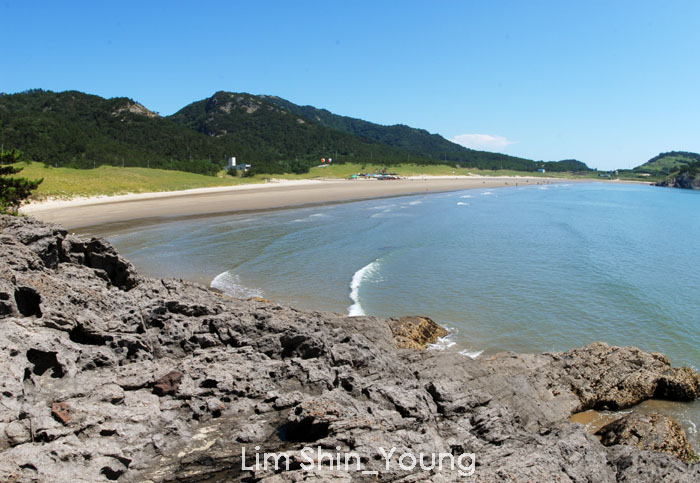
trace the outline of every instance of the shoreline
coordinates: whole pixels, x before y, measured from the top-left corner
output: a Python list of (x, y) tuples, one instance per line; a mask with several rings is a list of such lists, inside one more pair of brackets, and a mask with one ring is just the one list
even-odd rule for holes
[[(454, 457), (469, 456), (479, 481), (494, 481), (506, 475), (519, 475), (518, 481), (565, 480), (608, 481), (651, 480), (698, 481), (700, 466), (684, 431), (671, 419), (658, 414), (622, 416), (606, 428), (607, 442), (588, 435), (584, 424), (570, 424), (571, 417), (584, 411), (607, 406), (625, 409), (647, 402), (698, 399), (700, 376), (690, 368), (673, 367), (664, 355), (597, 342), (563, 352), (535, 354), (503, 352), (475, 360), (455, 353), (424, 351), (425, 344), (440, 336), (439, 327), (427, 317), (349, 317), (329, 312), (306, 312), (272, 302), (226, 298), (181, 280), (144, 278), (111, 245), (67, 235), (63, 229), (30, 219), (2, 216), (0, 220), (4, 235), (0, 264), (7, 276), (4, 290), (24, 296), (6, 297), (2, 369), (5, 403), (0, 408), (8, 444), (0, 449), (0, 479), (23, 481), (52, 479), (90, 481), (121, 478), (129, 481), (234, 480), (265, 479), (271, 472), (245, 463), (244, 452), (297, 456), (313, 445), (355, 455), (363, 466), (337, 474), (348, 481), (400, 480), (408, 476), (429, 479), (436, 473), (414, 473), (381, 457), (389, 447), (422, 457), (428, 447)], [(299, 481), (310, 476), (303, 466), (279, 473), (278, 481)], [(444, 470), (444, 481), (463, 481), (465, 475)], [(61, 451), (62, 458), (51, 458), (51, 451)], [(93, 311), (86, 323), (85, 307)]]
[(172, 219), (256, 212), (375, 199), (482, 188), (493, 188), (589, 181), (557, 178), (491, 177), (432, 177), (424, 176), (390, 181), (364, 180), (293, 180), (268, 183), (227, 187), (201, 188), (192, 190), (91, 197), (38, 202), (23, 206), (20, 212), (38, 219), (61, 224), (68, 229), (82, 229), (99, 225), (125, 224), (131, 227)]

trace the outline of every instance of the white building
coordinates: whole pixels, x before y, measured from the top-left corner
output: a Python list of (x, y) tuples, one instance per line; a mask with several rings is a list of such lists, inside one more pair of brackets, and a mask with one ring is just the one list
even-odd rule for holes
[(230, 157), (228, 160), (228, 167), (229, 169), (233, 169), (246, 171), (252, 166), (249, 164), (237, 164), (236, 159), (236, 157)]

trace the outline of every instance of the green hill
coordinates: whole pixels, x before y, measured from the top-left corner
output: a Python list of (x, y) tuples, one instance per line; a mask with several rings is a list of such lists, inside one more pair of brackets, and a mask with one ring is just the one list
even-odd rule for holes
[[(327, 127), (348, 133), (360, 137), (403, 149), (413, 154), (439, 158), (451, 161), (465, 161), (470, 153), (486, 155), (491, 154), (499, 158), (505, 155), (475, 151), (451, 142), (436, 134), (430, 134), (427, 130), (413, 128), (401, 124), (390, 126), (385, 126), (354, 118), (334, 114), (325, 109), (319, 109), (312, 106), (300, 106), (275, 96), (263, 96), (269, 101), (298, 115), (319, 123)], [(513, 157), (505, 156), (514, 159), (522, 159)]]
[(220, 170), (230, 155), (253, 166), (252, 173), (302, 173), (319, 163), (320, 158), (332, 157), (335, 162), (345, 163), (396, 165), (408, 162), (425, 165), (443, 164), (488, 170), (501, 169), (533, 172), (542, 166), (549, 171), (587, 171), (588, 167), (579, 161), (537, 162), (502, 154), (471, 150), (450, 142), (438, 135), (403, 125), (383, 126), (358, 119), (341, 116), (309, 106), (301, 107), (277, 97), (224, 92), (218, 92), (209, 98), (189, 104), (171, 116), (162, 117), (129, 98), (124, 97), (108, 99), (75, 91), (59, 92), (32, 90), (21, 93), (0, 95), (0, 140), (5, 148), (15, 148), (24, 152), (24, 158), (62, 167), (83, 168), (105, 165), (173, 169), (211, 175)]
[(589, 171), (588, 165), (576, 160), (567, 160), (555, 162), (544, 162), (534, 163), (530, 160), (503, 154), (470, 149), (450, 141), (437, 134), (432, 134), (425, 130), (401, 124), (386, 126), (354, 118), (334, 114), (325, 109), (319, 109), (312, 106), (300, 106), (276, 96), (261, 96), (270, 102), (309, 120), (315, 121), (327, 127), (341, 131), (369, 140), (401, 149), (415, 158), (430, 158), (481, 169), (508, 169), (524, 171), (536, 171), (540, 166), (549, 171)]
[[(230, 153), (235, 155), (238, 161), (252, 164), (254, 171), (260, 173), (303, 172), (320, 163), (321, 158), (331, 157), (337, 162), (381, 160), (389, 164), (404, 160), (406, 155), (401, 150), (381, 143), (363, 139), (344, 132), (329, 128), (293, 113), (267, 101), (265, 97), (241, 93), (217, 92), (210, 98), (192, 103), (168, 118), (174, 122), (217, 140)], [(432, 162), (427, 156), (423, 161)]]
[(653, 176), (667, 176), (680, 170), (683, 166), (693, 162), (700, 161), (700, 154), (690, 152), (678, 151), (669, 152), (661, 153), (640, 166), (633, 169), (632, 172), (639, 173), (647, 173)]
[[(217, 141), (157, 115), (134, 101), (125, 97), (108, 99), (75, 91), (55, 92), (39, 90), (33, 90), (18, 94), (0, 96), (0, 139), (6, 148), (16, 148), (24, 152), (24, 158), (64, 167), (89, 168), (100, 164), (152, 167), (183, 170), (204, 174), (214, 174), (219, 170), (224, 158), (224, 152)], [(209, 161), (210, 155), (212, 160), (221, 161), (216, 163)]]

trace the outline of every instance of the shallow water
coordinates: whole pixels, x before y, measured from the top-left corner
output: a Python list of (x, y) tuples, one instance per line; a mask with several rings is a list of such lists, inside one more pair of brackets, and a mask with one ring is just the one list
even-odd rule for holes
[[(384, 316), (415, 314), (430, 316), (453, 331), (442, 347), (452, 344), (471, 357), (506, 350), (521, 352), (559, 351), (601, 340), (616, 345), (630, 345), (667, 354), (674, 364), (700, 367), (699, 297), (700, 293), (700, 193), (646, 186), (593, 183), (476, 190), (368, 201), (313, 208), (266, 213), (172, 221), (130, 233), (103, 232), (142, 273), (194, 279), (243, 298), (256, 295), (305, 308)], [(700, 405), (694, 403), (673, 409), (698, 447), (696, 425), (700, 420)]]

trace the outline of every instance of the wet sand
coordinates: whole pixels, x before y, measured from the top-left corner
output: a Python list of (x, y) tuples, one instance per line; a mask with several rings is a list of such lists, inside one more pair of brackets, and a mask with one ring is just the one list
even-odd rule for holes
[(34, 203), (23, 208), (21, 212), (44, 221), (59, 223), (71, 230), (106, 224), (122, 225), (131, 227), (155, 223), (174, 218), (250, 212), (325, 204), (426, 193), (451, 191), (475, 188), (492, 188), (568, 182), (573, 180), (552, 178), (488, 177), (426, 177), (420, 178), (381, 181), (373, 180), (319, 180), (300, 183), (286, 182), (275, 184), (250, 185), (175, 192), (139, 194), (114, 197), (100, 197), (63, 202)]

